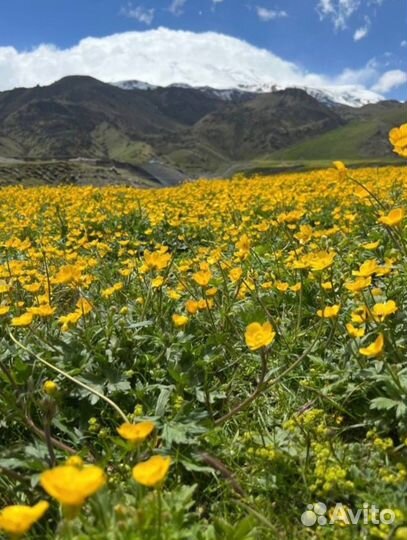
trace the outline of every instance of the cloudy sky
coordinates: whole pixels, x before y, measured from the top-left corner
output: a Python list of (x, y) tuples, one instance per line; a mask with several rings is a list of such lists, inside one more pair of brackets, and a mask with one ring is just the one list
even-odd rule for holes
[(178, 82), (226, 87), (232, 82), (253, 84), (272, 82), (283, 85), (299, 85), (335, 87), (356, 87), (362, 92), (372, 92), (391, 98), (406, 100), (407, 40), (407, 0), (0, 0), (0, 90), (39, 84), (48, 84), (65, 75), (74, 74), (89, 74), (107, 82), (129, 79), (136, 79), (163, 85)]

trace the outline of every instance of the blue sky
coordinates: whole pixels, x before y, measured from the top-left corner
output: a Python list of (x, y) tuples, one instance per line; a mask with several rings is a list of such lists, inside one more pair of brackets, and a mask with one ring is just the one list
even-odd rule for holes
[[(0, 0), (1, 11), (0, 26), (0, 76), (5, 77), (14, 69), (10, 62), (23, 62), (22, 52), (34, 53), (40, 45), (45, 44), (63, 50), (75, 46), (87, 36), (102, 37), (133, 31), (142, 32), (161, 27), (173, 30), (186, 30), (197, 33), (210, 31), (235, 37), (259, 48), (266, 49), (284, 61), (292, 63), (304, 72), (317, 74), (333, 79), (359, 84), (374, 89), (387, 97), (406, 99), (406, 89), (402, 82), (401, 72), (407, 71), (407, 12), (405, 0), (145, 0), (131, 2), (126, 0)], [(12, 47), (18, 54), (12, 58), (4, 52), (6, 47)], [(33, 62), (32, 79), (36, 76)], [(42, 83), (41, 69), (38, 82)], [(379, 81), (388, 72), (387, 79)]]

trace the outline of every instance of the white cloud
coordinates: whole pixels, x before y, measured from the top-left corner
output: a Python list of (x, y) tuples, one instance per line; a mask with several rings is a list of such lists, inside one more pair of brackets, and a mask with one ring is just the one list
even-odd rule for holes
[(405, 47), (407, 47), (407, 40), (403, 40), (400, 44), (400, 46), (404, 48)]
[(183, 12), (184, 5), (186, 4), (187, 0), (172, 0), (172, 1), (168, 9), (172, 13), (177, 16), (182, 14)]
[[(376, 93), (395, 86), (395, 72), (400, 79), (399, 71), (389, 72), (381, 77), (380, 65), (373, 60), (359, 70), (345, 70), (333, 78), (309, 71), (276, 55), (270, 51), (256, 47), (236, 38), (213, 32), (199, 33), (158, 28), (141, 32), (127, 32), (99, 38), (85, 38), (72, 48), (60, 49), (52, 45), (42, 45), (35, 49), (21, 52), (12, 47), (0, 47), (0, 91), (22, 86), (29, 87), (49, 84), (67, 75), (89, 75), (107, 82), (136, 79), (152, 84), (165, 86), (173, 83), (182, 82), (195, 86), (211, 86), (217, 88), (226, 88), (250, 85), (306, 86), (320, 88), (326, 88), (335, 93), (353, 92), (367, 99), (381, 97)], [(368, 89), (374, 87), (375, 94)]]
[(361, 0), (318, 0), (317, 9), (321, 20), (328, 18), (332, 21), (336, 30), (344, 30), (347, 26), (348, 20), (359, 8)]
[(257, 5), (256, 10), (257, 14), (261, 21), (266, 22), (276, 19), (281, 18), (287, 17), (288, 15), (286, 11), (282, 10), (278, 10), (268, 9)]
[(355, 30), (353, 37), (354, 42), (355, 41), (359, 41), (366, 37), (367, 36), (369, 31), (368, 27), (364, 26), (365, 27), (361, 27)]
[(389, 92), (393, 89), (407, 84), (407, 74), (400, 70), (389, 70), (380, 76), (379, 80), (373, 85), (372, 90), (381, 93), (385, 94)]
[(365, 25), (356, 29), (353, 36), (353, 40), (356, 42), (361, 40), (365, 38), (368, 34), (370, 29), (370, 26), (371, 22), (369, 17), (365, 17)]
[(120, 14), (129, 18), (131, 18), (136, 20), (149, 26), (153, 21), (155, 14), (155, 9), (153, 8), (148, 9), (141, 6), (134, 6), (130, 3), (125, 7), (121, 7)]
[(212, 0), (213, 3), (216, 4), (222, 3), (224, 0)]

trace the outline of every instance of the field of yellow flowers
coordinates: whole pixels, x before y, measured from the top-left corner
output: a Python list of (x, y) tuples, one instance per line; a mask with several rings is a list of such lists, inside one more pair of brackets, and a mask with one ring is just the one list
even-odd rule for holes
[[(330, 169), (298, 174), (192, 182), (170, 189), (142, 190), (120, 187), (7, 187), (0, 190), (0, 530), (6, 537), (48, 539), (174, 540), (341, 539), (354, 538), (407, 539), (407, 285), (406, 168), (348, 170), (340, 161)], [(407, 155), (407, 125), (390, 134), (397, 153)], [(374, 509), (391, 509), (393, 520), (377, 520)], [(361, 508), (365, 517), (353, 524), (350, 516)]]

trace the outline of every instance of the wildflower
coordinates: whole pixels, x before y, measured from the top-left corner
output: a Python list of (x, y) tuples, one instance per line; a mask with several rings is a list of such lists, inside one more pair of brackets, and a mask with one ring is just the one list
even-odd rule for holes
[(397, 305), (395, 301), (394, 300), (390, 300), (390, 301), (383, 303), (378, 303), (374, 305), (372, 311), (374, 316), (377, 320), (382, 321), (388, 316), (393, 314), (398, 310)]
[(0, 529), (10, 535), (17, 538), (27, 533), (36, 522), (42, 517), (49, 507), (49, 503), (45, 501), (41, 501), (33, 506), (21, 505), (14, 505), (3, 508), (0, 512)]
[(407, 157), (407, 122), (398, 127), (392, 129), (389, 133), (389, 140), (393, 146), (393, 151), (399, 155), (403, 157)]
[(53, 281), (56, 284), (76, 284), (80, 282), (81, 278), (81, 269), (76, 266), (72, 265), (67, 265), (60, 268)]
[(380, 240), (376, 240), (378, 241), (366, 243), (361, 246), (363, 248), (367, 250), (375, 250), (380, 244)]
[(84, 465), (84, 463), (82, 459), (79, 455), (72, 455), (66, 460), (65, 464), (71, 466), (77, 467), (78, 468), (82, 468)]
[(321, 285), (324, 290), (331, 290), (333, 289), (333, 285), (331, 281), (326, 281), (328, 282), (323, 282)]
[(353, 323), (358, 324), (363, 324), (367, 321), (369, 317), (369, 313), (365, 305), (362, 306), (360, 306), (353, 311), (351, 315), (351, 319)]
[(17, 317), (13, 317), (11, 323), (13, 326), (22, 327), (26, 327), (31, 325), (33, 321), (34, 316), (31, 312), (27, 312)]
[(43, 386), (43, 390), (46, 394), (51, 396), (55, 394), (58, 390), (58, 386), (54, 381), (48, 380), (44, 382)]
[(404, 218), (405, 214), (405, 210), (402, 208), (398, 208), (392, 210), (386, 215), (379, 217), (378, 222), (383, 224), (389, 227), (394, 227), (400, 224)]
[(365, 332), (366, 331), (362, 328), (357, 328), (350, 323), (348, 323), (347, 325), (346, 323), (346, 328), (350, 336), (354, 338), (360, 338), (364, 336)]
[(86, 315), (90, 313), (93, 309), (93, 306), (90, 301), (83, 297), (81, 297), (76, 304), (77, 310), (81, 315)]
[(333, 318), (337, 316), (340, 310), (340, 305), (335, 305), (331, 306), (327, 306), (323, 309), (317, 311), (317, 315), (322, 318)]
[(308, 260), (308, 265), (312, 271), (321, 271), (331, 266), (332, 266), (336, 253), (332, 252), (321, 251), (312, 254)]
[(366, 261), (360, 266), (358, 271), (353, 271), (352, 274), (356, 276), (363, 277), (368, 277), (374, 275), (379, 269), (378, 263), (375, 259), (371, 259)]
[(237, 267), (230, 270), (228, 275), (229, 275), (230, 280), (234, 283), (238, 282), (239, 281), (241, 277), (243, 272), (241, 268), (239, 267)]
[(191, 299), (186, 302), (185, 306), (188, 313), (193, 315), (194, 314), (198, 311), (199, 307), (198, 301)]
[(117, 430), (118, 434), (123, 438), (131, 443), (136, 444), (143, 442), (154, 430), (156, 426), (153, 422), (149, 421), (144, 421), (136, 424), (126, 423), (122, 424)]
[(102, 488), (106, 482), (106, 478), (103, 470), (96, 466), (88, 466), (81, 469), (71, 465), (62, 465), (44, 472), (40, 478), (40, 483), (46, 492), (65, 506), (70, 507), (78, 507), (82, 506), (87, 498)]
[(286, 292), (289, 288), (289, 284), (285, 282), (277, 281), (275, 284), (276, 289), (281, 292)]
[(347, 168), (343, 162), (341, 161), (334, 161), (332, 164), (338, 172), (338, 176), (340, 180), (344, 180), (346, 177), (347, 172)]
[(176, 301), (180, 299), (181, 298), (181, 294), (176, 291), (172, 289), (167, 291), (168, 297), (172, 300)]
[(59, 323), (63, 325), (61, 329), (63, 333), (69, 330), (70, 325), (74, 325), (75, 324), (81, 319), (82, 315), (82, 313), (78, 311), (76, 311), (63, 316), (60, 316), (58, 320)]
[(122, 282), (118, 282), (112, 286), (105, 289), (101, 291), (101, 295), (103, 298), (107, 298), (111, 296), (116, 292), (122, 289), (123, 289), (123, 284)]
[(212, 273), (208, 270), (200, 270), (193, 275), (193, 278), (196, 283), (202, 287), (206, 287), (209, 283), (212, 277)]
[(261, 324), (257, 322), (253, 322), (247, 326), (245, 334), (245, 339), (246, 343), (250, 350), (255, 351), (271, 344), (274, 340), (276, 335), (270, 323), (268, 322)]
[(251, 244), (250, 240), (246, 234), (244, 234), (239, 240), (236, 244), (236, 248), (238, 248), (237, 256), (241, 259), (245, 259), (249, 255), (251, 246)]
[(151, 282), (152, 289), (153, 288), (161, 288), (164, 283), (164, 277), (160, 276), (156, 276)]
[(161, 484), (165, 479), (168, 473), (171, 463), (171, 458), (157, 455), (152, 457), (146, 461), (140, 463), (135, 466), (132, 471), (132, 476), (136, 482), (147, 487), (155, 487)]
[(48, 304), (44, 304), (38, 307), (32, 307), (27, 310), (33, 314), (33, 315), (42, 317), (46, 318), (47, 317), (51, 317), (55, 312), (55, 308), (52, 307)]
[(372, 282), (372, 280), (371, 276), (367, 276), (369, 277), (361, 277), (353, 281), (349, 281), (344, 284), (345, 288), (354, 293), (360, 292), (362, 290), (370, 286)]
[(9, 313), (10, 310), (10, 306), (0, 306), (0, 316), (3, 316)]
[(384, 346), (384, 339), (383, 334), (379, 334), (375, 341), (371, 343), (368, 347), (358, 349), (361, 355), (369, 357), (374, 357), (378, 356), (382, 353)]
[(159, 271), (165, 269), (169, 265), (171, 258), (170, 254), (163, 251), (157, 251), (152, 253), (146, 250), (144, 254), (144, 258), (145, 264), (147, 270), (155, 269)]
[(172, 316), (172, 320), (175, 326), (178, 327), (182, 327), (186, 325), (188, 323), (189, 319), (187, 316), (183, 315), (173, 314)]

